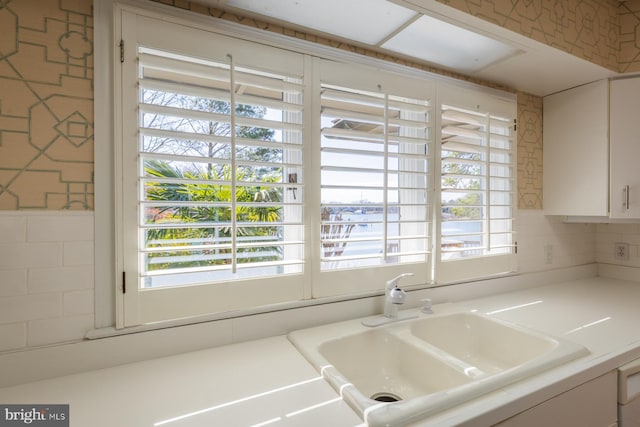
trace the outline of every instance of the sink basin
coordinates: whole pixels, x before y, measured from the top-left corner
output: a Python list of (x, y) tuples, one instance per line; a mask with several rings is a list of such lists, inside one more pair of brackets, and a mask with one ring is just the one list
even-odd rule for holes
[(384, 330), (376, 329), (329, 341), (320, 345), (319, 353), (328, 361), (364, 395), (381, 401), (407, 399), (458, 386), (472, 380), (458, 370), (448, 365), (438, 358)]
[(446, 316), (427, 318), (412, 323), (410, 327), (412, 334), (421, 339), (485, 373), (495, 373), (519, 366), (527, 362), (551, 353), (559, 345), (558, 340), (526, 330), (515, 325), (502, 323), (496, 320), (473, 313), (459, 313)]
[(374, 328), (364, 327), (361, 320), (342, 322), (289, 333), (289, 339), (304, 356), (341, 395), (346, 402), (372, 427), (389, 425), (403, 426), (585, 355), (589, 353), (583, 346), (483, 315), (470, 312), (456, 312), (442, 315), (420, 315), (415, 319), (387, 324)]

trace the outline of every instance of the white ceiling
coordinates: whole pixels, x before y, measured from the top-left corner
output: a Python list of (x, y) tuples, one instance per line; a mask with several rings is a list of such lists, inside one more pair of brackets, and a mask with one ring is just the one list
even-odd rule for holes
[[(240, 9), (283, 21), (293, 23), (299, 26), (369, 45), (377, 45), (399, 28), (419, 14), (415, 11), (385, 0), (224, 0), (219, 2), (228, 7)], [(370, 25), (375, 22), (375, 26)]]
[(434, 0), (195, 0), (200, 3), (238, 12), (295, 28), (345, 41), (374, 50), (411, 58), (435, 67), (494, 82), (518, 90), (541, 96), (600, 79), (616, 75), (615, 72), (447, 6)]

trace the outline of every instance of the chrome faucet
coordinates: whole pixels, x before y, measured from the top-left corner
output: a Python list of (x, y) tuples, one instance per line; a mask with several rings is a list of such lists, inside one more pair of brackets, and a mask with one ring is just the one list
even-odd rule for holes
[(385, 295), (384, 316), (390, 319), (397, 319), (398, 315), (398, 306), (404, 304), (406, 299), (406, 293), (402, 289), (398, 287), (398, 283), (402, 277), (414, 276), (414, 273), (404, 273), (386, 282)]

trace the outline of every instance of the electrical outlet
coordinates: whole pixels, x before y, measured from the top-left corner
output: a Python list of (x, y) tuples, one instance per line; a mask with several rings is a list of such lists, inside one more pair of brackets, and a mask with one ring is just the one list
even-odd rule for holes
[(614, 244), (614, 259), (622, 261), (628, 261), (629, 259), (629, 244), (627, 243), (621, 242), (617, 242), (615, 243)]
[(545, 261), (545, 264), (552, 264), (553, 262), (553, 246), (550, 244), (548, 244), (544, 246)]

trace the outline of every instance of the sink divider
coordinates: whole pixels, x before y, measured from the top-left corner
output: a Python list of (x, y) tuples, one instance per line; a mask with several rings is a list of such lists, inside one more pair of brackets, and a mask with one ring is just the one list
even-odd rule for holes
[(435, 346), (415, 336), (408, 330), (405, 328), (396, 330), (390, 329), (388, 332), (409, 345), (421, 351), (436, 357), (444, 363), (462, 373), (466, 376), (473, 380), (488, 376), (490, 373), (484, 371), (475, 366), (471, 365), (466, 362)]
[[(339, 394), (347, 404), (360, 414), (371, 426), (384, 425), (389, 425), (387, 419), (395, 419), (395, 413), (399, 405), (408, 415), (412, 413), (416, 420), (425, 415), (441, 409), (455, 405), (468, 399), (470, 393), (464, 390), (478, 380), (488, 384), (499, 379), (461, 360), (415, 336), (405, 328), (396, 328), (392, 327), (387, 329), (387, 333), (428, 355), (434, 356), (444, 363), (467, 376), (470, 381), (467, 385), (462, 385), (458, 392), (444, 391), (393, 403), (393, 404), (375, 401), (366, 396), (332, 365), (325, 361), (320, 369), (320, 373)], [(477, 393), (471, 393), (474, 398), (484, 393), (478, 389)], [(394, 425), (399, 425), (397, 419)]]

